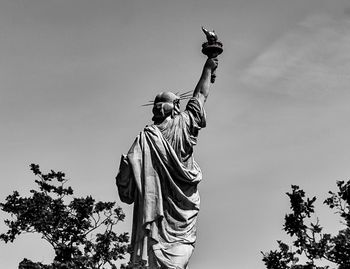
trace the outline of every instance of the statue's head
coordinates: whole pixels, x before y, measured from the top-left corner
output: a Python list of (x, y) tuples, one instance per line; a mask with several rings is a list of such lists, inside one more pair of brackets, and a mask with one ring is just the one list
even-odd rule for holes
[(153, 110), (152, 108), (153, 115), (152, 119), (155, 123), (159, 123), (169, 116), (173, 117), (178, 114), (180, 113), (180, 97), (175, 94), (171, 92), (161, 92), (156, 96), (154, 101), (153, 104)]

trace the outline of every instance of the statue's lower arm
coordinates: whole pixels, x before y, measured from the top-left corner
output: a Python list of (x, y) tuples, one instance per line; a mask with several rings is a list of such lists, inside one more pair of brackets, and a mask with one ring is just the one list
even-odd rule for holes
[(198, 98), (203, 103), (205, 102), (209, 94), (211, 76), (216, 68), (218, 62), (217, 58), (208, 58), (203, 68), (203, 70), (200, 78), (195, 88), (194, 92), (194, 96)]

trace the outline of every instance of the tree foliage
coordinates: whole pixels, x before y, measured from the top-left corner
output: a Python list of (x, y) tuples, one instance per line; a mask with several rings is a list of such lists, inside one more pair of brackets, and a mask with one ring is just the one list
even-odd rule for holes
[(67, 180), (64, 173), (51, 170), (48, 174), (40, 172), (39, 165), (31, 164), (31, 170), (39, 178), (35, 180), (38, 188), (30, 190), (31, 197), (23, 197), (16, 191), (7, 197), (5, 202), (0, 204), (1, 209), (10, 214), (11, 218), (4, 221), (8, 228), (7, 232), (0, 235), (0, 239), (6, 243), (14, 241), (20, 234), (29, 233), (37, 233), (53, 247), (55, 254), (53, 263), (49, 265), (38, 263), (25, 259), (20, 263), (19, 268), (23, 269), (30, 268), (55, 269), (82, 268), (86, 269), (109, 268), (116, 269), (115, 261), (123, 258), (126, 253), (129, 237), (127, 233), (116, 234), (113, 229), (117, 223), (124, 220), (125, 216), (121, 208), (116, 206), (114, 202), (95, 201), (90, 195), (84, 198), (77, 198), (73, 196), (73, 189), (66, 185)]
[[(277, 241), (280, 249), (263, 253), (263, 261), (267, 269), (325, 269), (329, 268), (346, 269), (350, 269), (350, 182), (337, 181), (338, 192), (329, 191), (329, 196), (324, 202), (330, 209), (334, 210), (336, 214), (340, 216), (340, 220), (345, 229), (340, 230), (337, 235), (333, 236), (327, 233), (323, 233), (323, 228), (320, 224), (318, 219), (314, 220), (314, 204), (317, 197), (309, 198), (305, 197), (305, 192), (297, 186), (292, 185), (292, 191), (288, 194), (290, 202), (291, 213), (286, 215), (283, 229), (292, 239), (292, 244), (291, 246), (281, 241)], [(321, 261), (329, 261), (328, 265), (319, 266)]]

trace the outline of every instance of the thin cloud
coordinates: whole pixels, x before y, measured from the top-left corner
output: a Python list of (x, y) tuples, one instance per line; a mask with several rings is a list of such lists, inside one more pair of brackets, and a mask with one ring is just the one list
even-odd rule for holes
[(325, 15), (318, 15), (316, 16), (311, 16), (299, 23), (297, 27), (285, 34), (255, 58), (241, 74), (241, 82), (248, 87), (273, 91), (283, 92), (292, 95), (323, 93), (327, 93), (337, 90), (346, 89), (346, 85), (349, 85), (350, 79), (350, 20), (347, 18), (333, 19)]

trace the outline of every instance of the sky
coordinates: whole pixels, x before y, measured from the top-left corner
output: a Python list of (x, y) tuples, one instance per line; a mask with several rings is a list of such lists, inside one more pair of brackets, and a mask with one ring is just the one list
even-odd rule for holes
[[(198, 237), (195, 252), (190, 261), (190, 269), (229, 268), (264, 269), (261, 252), (276, 249), (279, 238), (288, 241), (282, 230), (284, 216), (289, 210), (288, 198), (285, 194), (292, 184), (301, 186), (310, 196), (318, 196), (316, 212), (327, 231), (332, 232), (341, 227), (333, 213), (322, 204), (329, 190), (336, 190), (336, 180), (347, 180), (350, 176), (350, 128), (349, 124), (350, 100), (350, 2), (343, 0), (215, 0), (158, 1), (114, 0), (1, 0), (0, 5), (0, 202), (15, 190), (26, 196), (34, 185), (34, 177), (29, 169), (31, 163), (38, 163), (43, 171), (56, 170), (65, 172), (77, 196), (91, 195), (98, 200), (115, 201), (125, 210), (128, 219), (117, 228), (119, 232), (131, 231), (132, 206), (121, 203), (116, 192), (115, 179), (121, 154), (126, 153), (136, 136), (151, 120), (151, 107), (141, 107), (162, 90), (184, 92), (195, 88), (206, 58), (200, 51), (205, 38), (200, 29), (202, 25), (215, 31), (224, 45), (224, 53), (220, 55), (216, 81), (213, 85), (206, 105), (207, 127), (201, 131), (194, 155), (203, 170), (203, 180), (200, 184), (201, 204), (198, 225)], [(12, 244), (0, 243), (0, 263), (2, 268), (16, 268), (23, 257), (49, 263), (53, 258), (53, 251), (38, 236), (24, 235)], [(6, 231), (5, 225), (0, 222), (0, 232)], [(1, 211), (1, 219), (9, 217)]]

